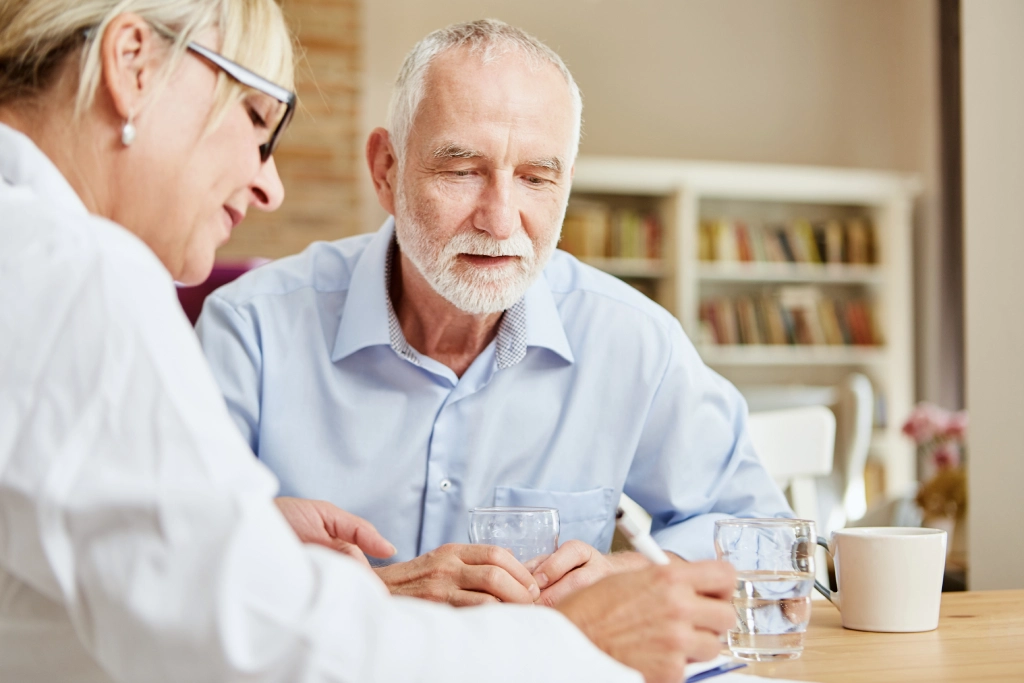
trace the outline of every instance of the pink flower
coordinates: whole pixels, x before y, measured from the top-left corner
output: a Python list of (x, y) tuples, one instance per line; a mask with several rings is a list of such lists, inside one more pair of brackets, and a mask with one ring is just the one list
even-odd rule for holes
[(958, 467), (961, 459), (959, 446), (951, 442), (947, 442), (938, 445), (935, 449), (932, 454), (933, 461), (939, 470), (952, 469)]
[(902, 428), (903, 433), (910, 437), (919, 445), (929, 442), (938, 435), (944, 434), (950, 419), (950, 412), (929, 403), (923, 402), (916, 406)]
[(964, 440), (969, 422), (967, 411), (961, 411), (950, 415), (942, 435), (948, 439), (959, 442)]

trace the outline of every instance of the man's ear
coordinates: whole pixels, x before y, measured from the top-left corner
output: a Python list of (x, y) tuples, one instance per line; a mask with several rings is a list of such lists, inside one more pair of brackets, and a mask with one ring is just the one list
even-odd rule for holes
[(381, 207), (391, 215), (395, 215), (395, 202), (397, 171), (397, 159), (387, 130), (379, 127), (371, 132), (366, 145), (366, 157), (372, 181)]
[(138, 115), (143, 107), (145, 97), (149, 94), (166, 53), (166, 48), (152, 28), (144, 19), (133, 13), (124, 13), (114, 18), (108, 25), (102, 37), (100, 48), (100, 57), (103, 73), (103, 82), (117, 115), (125, 120)]

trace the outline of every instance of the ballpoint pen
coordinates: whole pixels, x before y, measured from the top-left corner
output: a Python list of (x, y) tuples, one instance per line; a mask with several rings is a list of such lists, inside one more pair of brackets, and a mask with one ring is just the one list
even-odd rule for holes
[(626, 537), (634, 548), (654, 564), (663, 565), (669, 564), (669, 558), (648, 533), (640, 528), (633, 520), (626, 515), (623, 509), (619, 507), (616, 514), (616, 523), (618, 528)]
[(711, 668), (688, 677), (685, 683), (697, 683), (706, 679), (733, 671), (748, 666), (744, 663), (738, 662), (727, 662), (718, 666)]

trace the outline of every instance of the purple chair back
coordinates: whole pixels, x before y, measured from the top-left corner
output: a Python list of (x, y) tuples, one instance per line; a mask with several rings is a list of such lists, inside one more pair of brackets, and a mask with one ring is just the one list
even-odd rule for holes
[(189, 320), (194, 326), (201, 312), (206, 297), (214, 291), (252, 269), (268, 262), (268, 259), (255, 258), (241, 261), (217, 261), (208, 279), (200, 285), (192, 286), (178, 286), (177, 291), (180, 303)]

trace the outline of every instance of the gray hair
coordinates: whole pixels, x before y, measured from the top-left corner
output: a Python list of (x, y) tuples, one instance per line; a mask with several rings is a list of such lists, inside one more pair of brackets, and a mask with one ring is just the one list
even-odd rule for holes
[(470, 22), (455, 24), (431, 33), (418, 42), (407, 55), (396, 80), (389, 104), (386, 124), (399, 164), (403, 162), (409, 134), (419, 106), (425, 95), (425, 78), (429, 67), (435, 58), (451, 49), (466, 47), (472, 54), (479, 54), (485, 63), (493, 62), (512, 52), (518, 52), (538, 67), (549, 64), (558, 68), (569, 87), (575, 123), (572, 156), (574, 160), (579, 148), (582, 123), (582, 99), (580, 91), (569, 70), (559, 55), (539, 40), (520, 29), (496, 19), (484, 19)]

